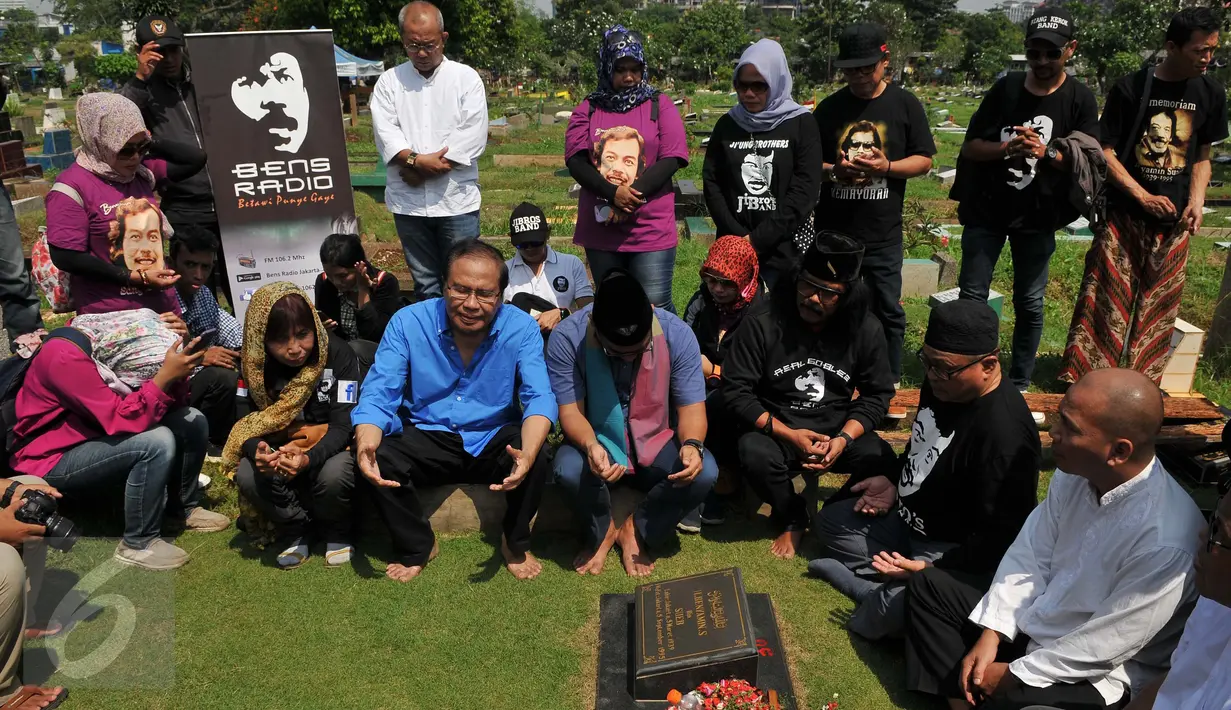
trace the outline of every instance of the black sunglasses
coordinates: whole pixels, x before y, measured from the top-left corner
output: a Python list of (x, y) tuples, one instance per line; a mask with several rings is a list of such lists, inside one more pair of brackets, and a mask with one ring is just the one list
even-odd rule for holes
[(1207, 533), (1206, 548), (1206, 552), (1211, 553), (1215, 545), (1224, 549), (1231, 550), (1231, 544), (1220, 542), (1214, 539), (1216, 535), (1221, 529), (1222, 521), (1216, 511), (1211, 515), (1209, 529)]
[(767, 93), (769, 89), (769, 85), (763, 81), (754, 81), (750, 82), (736, 81), (735, 86), (737, 92), (751, 91), (758, 94)]
[(969, 368), (983, 361), (987, 358), (997, 356), (1000, 352), (999, 348), (987, 354), (979, 356), (975, 360), (960, 367), (950, 370), (942, 370), (938, 368), (926, 357), (921, 347), (916, 353), (916, 357), (923, 366), (926, 374), (930, 373), (934, 374), (937, 380), (943, 381), (947, 381)]
[(518, 244), (515, 248), (520, 251), (521, 250), (525, 250), (536, 249), (544, 246), (545, 242), (541, 241), (536, 242), (525, 242)]
[(1025, 53), (1028, 60), (1036, 60), (1045, 57), (1049, 60), (1054, 61), (1060, 59), (1063, 54), (1063, 48), (1050, 48), (1046, 49), (1028, 48)]
[(116, 153), (117, 158), (126, 159), (139, 155), (144, 156), (148, 154), (151, 141), (147, 140), (137, 144), (128, 143)]

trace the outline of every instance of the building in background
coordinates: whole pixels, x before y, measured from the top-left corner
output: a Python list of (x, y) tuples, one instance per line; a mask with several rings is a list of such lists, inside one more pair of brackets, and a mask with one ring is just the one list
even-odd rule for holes
[(993, 11), (1001, 12), (1014, 24), (1025, 24), (1035, 10), (1044, 3), (1040, 1), (1022, 0), (1005, 0), (994, 7)]

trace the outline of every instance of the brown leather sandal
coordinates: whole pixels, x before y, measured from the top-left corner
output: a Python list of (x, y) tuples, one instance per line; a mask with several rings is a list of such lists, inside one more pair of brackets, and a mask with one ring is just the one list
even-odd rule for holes
[[(5, 703), (0, 706), (0, 710), (37, 710), (41, 708), (45, 710), (51, 710), (60, 706), (68, 696), (69, 692), (66, 688), (44, 688), (32, 685), (28, 685), (23, 687)], [(54, 696), (47, 704), (39, 704), (38, 699), (47, 697)]]

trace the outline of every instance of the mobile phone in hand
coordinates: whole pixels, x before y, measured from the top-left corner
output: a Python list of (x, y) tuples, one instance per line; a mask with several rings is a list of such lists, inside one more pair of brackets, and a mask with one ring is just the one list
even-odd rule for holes
[(207, 350), (215, 344), (218, 334), (218, 328), (212, 328), (202, 332), (199, 336), (199, 339), (194, 347), (190, 348), (189, 353), (194, 354)]

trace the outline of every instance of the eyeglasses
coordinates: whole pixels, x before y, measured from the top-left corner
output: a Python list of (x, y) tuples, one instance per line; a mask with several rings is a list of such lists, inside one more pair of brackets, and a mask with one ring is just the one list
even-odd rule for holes
[(544, 246), (545, 242), (540, 241), (538, 242), (524, 242), (517, 245), (514, 247), (519, 251), (523, 250), (527, 250), (536, 249)]
[(1046, 49), (1028, 48), (1025, 53), (1028, 60), (1038, 60), (1044, 57), (1050, 61), (1054, 61), (1060, 59), (1063, 53), (1063, 48), (1050, 48)]
[(436, 51), (442, 44), (438, 42), (425, 43), (407, 42), (402, 45), (408, 54), (417, 54), (421, 52), (426, 54), (430, 54)]
[(922, 348), (917, 351), (916, 356), (919, 361), (923, 366), (926, 374), (934, 375), (935, 379), (942, 381), (947, 381), (969, 368), (981, 362), (987, 358), (998, 356), (1000, 349), (998, 348), (990, 353), (980, 356), (973, 361), (962, 366), (951, 370), (941, 370), (925, 356)]
[(124, 159), (128, 159), (138, 155), (143, 156), (147, 155), (152, 141), (146, 140), (136, 144), (128, 143), (116, 153), (117, 158)]
[(1206, 542), (1206, 552), (1211, 553), (1215, 545), (1224, 549), (1231, 550), (1231, 544), (1218, 541), (1214, 537), (1220, 532), (1222, 525), (1222, 521), (1216, 511), (1211, 517)]
[(735, 281), (715, 277), (708, 274), (704, 274), (700, 277), (702, 281), (707, 287), (711, 288), (718, 287), (729, 290), (739, 288)]
[(465, 303), (472, 296), (481, 304), (489, 305), (496, 303), (500, 296), (500, 292), (496, 291), (480, 289), (473, 289), (455, 284), (448, 284), (449, 297), (458, 302)]
[(852, 76), (856, 75), (865, 76), (873, 74), (879, 65), (884, 59), (884, 54), (881, 58), (875, 63), (860, 67), (848, 67), (842, 69), (842, 73), (848, 76)]
[(640, 356), (653, 351), (653, 339), (648, 339), (644, 346), (634, 351), (616, 351), (609, 349), (606, 344), (600, 344), (605, 355), (612, 358), (626, 358), (632, 356)]
[(752, 91), (753, 93), (760, 94), (767, 93), (769, 89), (768, 83), (761, 81), (746, 82), (742, 81), (737, 81), (735, 84), (736, 91), (740, 93), (747, 91)]
[(808, 298), (821, 294), (821, 299), (841, 297), (845, 291), (835, 289), (802, 278), (797, 281), (796, 288), (799, 295)]

